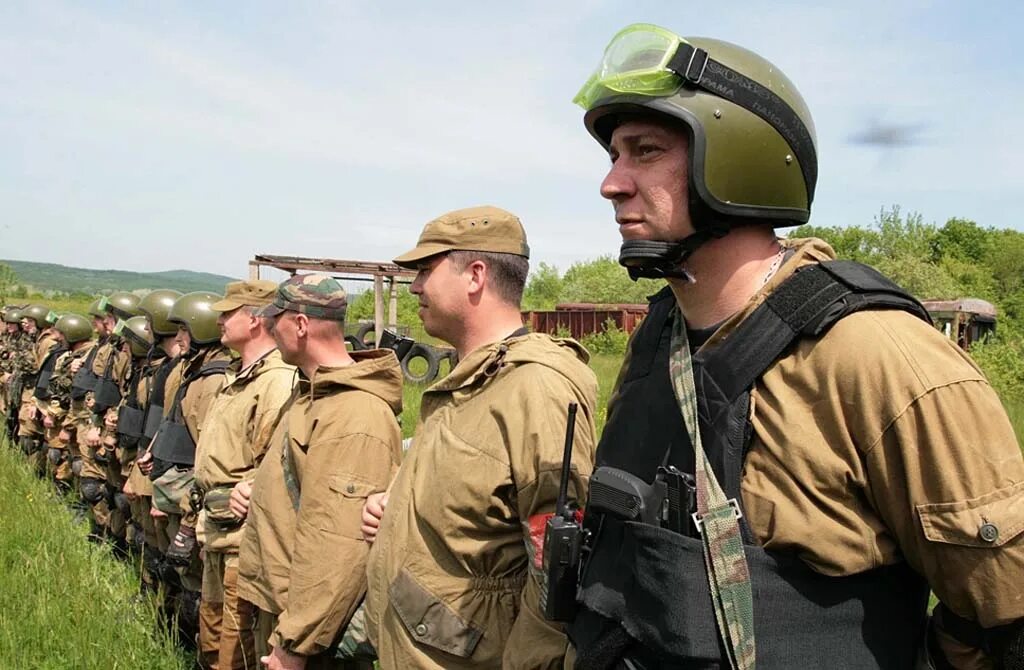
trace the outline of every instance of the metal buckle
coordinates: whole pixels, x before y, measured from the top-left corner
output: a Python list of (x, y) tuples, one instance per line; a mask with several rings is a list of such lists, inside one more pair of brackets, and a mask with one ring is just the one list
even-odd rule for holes
[[(737, 521), (742, 519), (743, 515), (737, 500), (736, 498), (731, 498), (727, 500), (727, 504), (732, 507)], [(691, 517), (694, 523), (694, 527), (699, 534), (702, 534), (702, 530), (703, 522), (698, 513), (692, 513)]]
[[(709, 55), (707, 51), (699, 47), (695, 47), (692, 53), (686, 68), (682, 75), (685, 81), (689, 82), (695, 85), (700, 83), (708, 63)], [(695, 75), (691, 73), (696, 69), (700, 70)], [(701, 59), (698, 64), (697, 58)]]

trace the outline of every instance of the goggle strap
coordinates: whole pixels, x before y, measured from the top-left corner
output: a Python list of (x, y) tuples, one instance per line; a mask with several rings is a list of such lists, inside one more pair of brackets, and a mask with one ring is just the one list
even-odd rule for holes
[(772, 91), (746, 76), (709, 57), (706, 51), (682, 41), (666, 66), (689, 85), (698, 87), (714, 95), (724, 98), (753, 113), (776, 129), (788, 143), (799, 162), (808, 191), (808, 203), (812, 202), (817, 178), (817, 163), (815, 147), (809, 131), (801, 119), (787, 103)]

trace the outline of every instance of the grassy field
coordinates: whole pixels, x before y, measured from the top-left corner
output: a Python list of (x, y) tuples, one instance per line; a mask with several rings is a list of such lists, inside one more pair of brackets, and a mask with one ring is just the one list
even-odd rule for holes
[(170, 637), (156, 634), (156, 612), (148, 602), (136, 602), (138, 580), (132, 567), (115, 559), (106, 548), (97, 546), (86, 540), (86, 528), (74, 522), (69, 512), (52, 494), (49, 486), (32, 475), (20, 455), (0, 442), (0, 627), (0, 669), (127, 669), (182, 670), (188, 666)]

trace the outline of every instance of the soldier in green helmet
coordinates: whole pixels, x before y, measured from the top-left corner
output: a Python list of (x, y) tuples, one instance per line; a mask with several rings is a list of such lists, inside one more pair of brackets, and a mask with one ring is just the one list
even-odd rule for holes
[[(657, 26), (637, 24), (617, 33), (575, 100), (585, 110), (584, 124), (612, 158), (600, 194), (611, 203), (622, 239), (620, 261), (633, 276), (666, 279), (641, 327), (633, 334), (599, 446), (586, 509), (577, 611), (565, 614), (578, 668), (728, 667), (733, 668), (1024, 668), (1024, 605), (1019, 585), (1024, 566), (1024, 460), (999, 399), (974, 363), (933, 328), (920, 304), (874, 269), (842, 260), (820, 239), (778, 239), (774, 229), (808, 221), (817, 179), (816, 135), (808, 108), (792, 82), (768, 60), (736, 45), (705, 38), (684, 38)], [(928, 587), (942, 600), (929, 620)]]
[(166, 516), (162, 525), (167, 543), (164, 561), (177, 566), (181, 585), (175, 605), (184, 640), (194, 643), (198, 629), (199, 605), (202, 582), (202, 568), (196, 536), (197, 509), (190, 495), (194, 481), (195, 446), (215, 395), (221, 390), (227, 369), (232, 359), (230, 351), (220, 343), (219, 313), (211, 307), (223, 297), (209, 292), (192, 292), (179, 297), (168, 312), (167, 321), (177, 327), (176, 339), (181, 352), (180, 380), (175, 384), (168, 383), (168, 395), (173, 389), (173, 395), (165, 396), (164, 417), (147, 455), (141, 458), (153, 483), (153, 508)]
[(144, 315), (147, 331), (153, 339), (153, 344), (147, 359), (140, 367), (140, 374), (134, 394), (129, 390), (128, 403), (134, 398), (134, 404), (141, 412), (142, 431), (137, 441), (137, 456), (129, 471), (123, 490), (130, 501), (133, 525), (141, 530), (145, 545), (143, 549), (142, 589), (157, 592), (161, 583), (171, 579), (164, 590), (168, 594), (179, 587), (179, 578), (173, 570), (166, 569), (163, 556), (169, 545), (167, 534), (168, 516), (152, 506), (153, 487), (149, 475), (151, 464), (148, 454), (149, 447), (164, 416), (164, 407), (170, 407), (180, 378), (180, 366), (182, 361), (177, 340), (177, 326), (168, 320), (170, 310), (182, 293), (169, 289), (157, 289), (144, 296), (139, 306)]
[(2, 399), (2, 413), (4, 417), (14, 417), (6, 423), (8, 428), (5, 432), (13, 444), (17, 427), (17, 416), (20, 400), (13, 400), (16, 395), (20, 399), (20, 376), (16, 375), (16, 362), (22, 356), (21, 352), (31, 347), (31, 340), (29, 335), (22, 330), (21, 323), (22, 314), (21, 309), (15, 306), (10, 306), (5, 309), (3, 319), (4, 323), (3, 342), (0, 352), (0, 399)]
[(46, 320), (51, 311), (45, 306), (40, 304), (32, 304), (22, 311), (21, 327), (31, 336), (32, 347), (21, 351), (15, 364), (22, 380), (21, 400), (19, 412), (19, 444), (23, 452), (38, 471), (42, 473), (45, 463), (45, 455), (43, 451), (43, 433), (44, 429), (35, 399), (35, 391), (40, 379), (40, 371), (53, 350), (60, 346), (56, 332)]
[(47, 458), (57, 489), (63, 492), (71, 492), (76, 485), (75, 476), (72, 466), (74, 461), (69, 448), (74, 431), (74, 410), (82, 411), (82, 397), (74, 386), (75, 373), (71, 369), (77, 370), (95, 347), (95, 343), (92, 339), (93, 329), (87, 317), (75, 314), (65, 314), (57, 320), (54, 326), (65, 348), (55, 362), (53, 374), (49, 381), (48, 397), (38, 398), (46, 433)]

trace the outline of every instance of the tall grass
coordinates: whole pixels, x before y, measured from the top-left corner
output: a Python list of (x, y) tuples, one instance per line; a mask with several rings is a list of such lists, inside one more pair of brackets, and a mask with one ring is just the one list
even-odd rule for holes
[(74, 522), (70, 513), (51, 491), (50, 486), (34, 477), (20, 455), (0, 441), (0, 668), (53, 670), (126, 669), (182, 670), (187, 664), (169, 636), (157, 630), (155, 606), (137, 598), (138, 578), (132, 567), (114, 558), (108, 549), (87, 541), (85, 527)]

